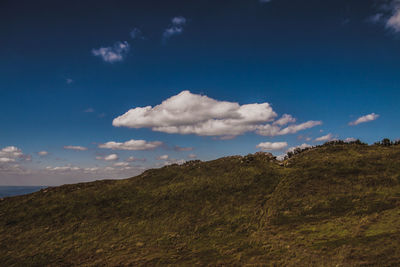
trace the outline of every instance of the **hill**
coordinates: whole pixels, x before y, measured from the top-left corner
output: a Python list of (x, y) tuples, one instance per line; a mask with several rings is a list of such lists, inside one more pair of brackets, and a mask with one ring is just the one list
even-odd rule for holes
[(227, 157), (207, 162), (193, 161), (180, 165), (173, 165), (147, 171), (136, 177), (123, 180), (107, 180), (48, 188), (32, 194), (2, 199), (0, 203), (0, 266), (7, 266), (126, 266), (172, 264), (183, 265), (233, 265), (330, 266), (391, 266), (400, 265), (400, 146), (366, 145), (355, 143), (332, 143), (300, 152), (281, 163), (267, 153), (257, 153), (253, 155)]

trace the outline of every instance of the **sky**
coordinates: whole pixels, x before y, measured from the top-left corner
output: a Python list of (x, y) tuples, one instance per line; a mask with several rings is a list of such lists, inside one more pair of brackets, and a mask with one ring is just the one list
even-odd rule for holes
[(132, 177), (148, 169), (195, 159), (210, 160), (229, 155), (244, 155), (264, 150), (280, 157), (295, 147), (315, 146), (334, 139), (351, 140), (357, 139), (370, 144), (387, 137), (393, 140), (400, 138), (399, 109), (400, 89), (400, 0), (394, 0), (297, 0), (263, 0), (75, 1), (34, 1), (2, 0), (0, 8), (0, 185), (57, 185), (102, 179), (115, 179)]

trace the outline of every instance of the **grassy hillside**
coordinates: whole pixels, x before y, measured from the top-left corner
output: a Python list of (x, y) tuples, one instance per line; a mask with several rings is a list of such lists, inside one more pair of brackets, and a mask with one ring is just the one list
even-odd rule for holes
[(293, 156), (282, 163), (267, 154), (259, 153), (243, 157), (237, 156), (223, 158), (208, 162), (193, 161), (180, 166), (176, 165), (148, 171), (139, 176), (124, 180), (107, 180), (50, 188), (28, 195), (3, 199), (0, 203), (0, 266), (60, 266), (83, 265), (110, 266), (175, 264), (184, 265), (230, 265), (341, 266), (379, 265), (391, 266), (400, 265), (400, 146), (368, 146), (360, 144), (331, 144), (308, 150)]

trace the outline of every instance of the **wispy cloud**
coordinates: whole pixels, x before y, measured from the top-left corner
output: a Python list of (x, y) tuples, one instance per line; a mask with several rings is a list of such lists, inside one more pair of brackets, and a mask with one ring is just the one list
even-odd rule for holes
[(169, 159), (169, 155), (162, 155), (156, 158), (159, 160), (168, 160)]
[(129, 46), (128, 42), (124, 41), (125, 42), (116, 42), (113, 46), (107, 47), (101, 47), (97, 49), (92, 49), (92, 54), (95, 56), (101, 57), (105, 62), (112, 63), (123, 61), (130, 49), (130, 44)]
[(176, 151), (182, 152), (183, 151), (192, 151), (193, 149), (193, 147), (185, 147), (175, 146), (174, 149)]
[(75, 81), (73, 79), (69, 78), (67, 78), (66, 81), (67, 84), (71, 84)]
[(145, 39), (143, 35), (141, 30), (139, 28), (135, 28), (131, 30), (130, 35), (131, 39), (136, 40), (141, 40)]
[(115, 161), (119, 159), (119, 156), (116, 154), (108, 154), (110, 155), (102, 156), (97, 156), (96, 159), (99, 160), (111, 161)]
[(392, 1), (387, 1), (383, 4), (380, 7), (380, 11), (377, 13), (371, 16), (367, 19), (368, 22), (375, 23), (380, 23), (384, 25), (386, 29), (387, 29), (397, 34), (400, 33), (400, 1), (398, 0), (390, 0)]
[(149, 141), (141, 140), (132, 140), (134, 139), (124, 142), (116, 142), (112, 141), (102, 144), (101, 144), (97, 147), (102, 148), (116, 150), (133, 150), (131, 151), (140, 150), (149, 150), (154, 149), (162, 145), (163, 143), (159, 141), (147, 142)]
[(64, 149), (70, 150), (83, 151), (89, 150), (85, 147), (81, 146), (64, 146)]
[(86, 113), (93, 113), (95, 110), (92, 108), (87, 108), (87, 109), (83, 111)]
[(374, 113), (369, 114), (364, 116), (359, 117), (357, 120), (350, 122), (349, 123), (350, 126), (354, 126), (359, 124), (362, 123), (369, 122), (377, 119), (378, 117), (379, 119), (379, 115)]
[(316, 138), (315, 141), (318, 142), (329, 141), (333, 139), (333, 136), (330, 132), (329, 134)]
[(287, 147), (288, 146), (287, 142), (265, 142), (257, 145), (256, 148), (257, 148), (268, 151), (279, 150), (281, 150)]
[(39, 156), (44, 156), (48, 155), (48, 152), (46, 151), (41, 151), (37, 153)]
[(173, 36), (182, 34), (184, 30), (184, 26), (185, 26), (187, 21), (186, 18), (182, 17), (183, 16), (179, 16), (171, 19), (171, 25), (163, 31), (163, 41), (165, 41), (171, 37)]

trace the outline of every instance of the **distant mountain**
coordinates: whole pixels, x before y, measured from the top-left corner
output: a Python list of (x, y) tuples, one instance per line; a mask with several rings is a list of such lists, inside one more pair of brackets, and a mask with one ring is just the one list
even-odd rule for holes
[(142, 175), (124, 180), (107, 180), (48, 188), (32, 194), (2, 199), (0, 203), (0, 266), (87, 266), (194, 265), (321, 266), (400, 266), (400, 145), (367, 145), (356, 143), (333, 142), (319, 147), (296, 152), (283, 162), (277, 161), (271, 154), (259, 153), (253, 155), (227, 157), (207, 162), (196, 161), (146, 171)]

